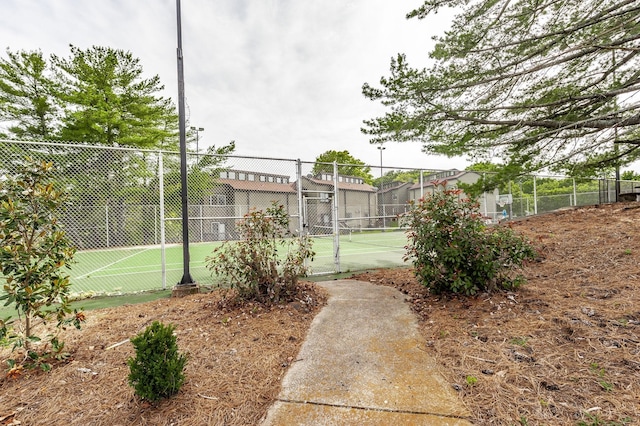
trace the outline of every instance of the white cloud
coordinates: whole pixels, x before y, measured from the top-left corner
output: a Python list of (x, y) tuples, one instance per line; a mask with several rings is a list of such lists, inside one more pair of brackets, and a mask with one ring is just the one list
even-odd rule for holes
[[(400, 52), (407, 53), (411, 63), (425, 66), (432, 36), (445, 30), (449, 17), (442, 13), (430, 21), (406, 21), (405, 14), (421, 4), (420, 0), (304, 0), (183, 0), (181, 4), (186, 97), (191, 124), (206, 128), (201, 134), (201, 146), (212, 144), (219, 146), (233, 140), (237, 141), (237, 154), (301, 159), (309, 161), (328, 149), (348, 150), (353, 156), (373, 165), (379, 164), (379, 152), (360, 131), (362, 121), (380, 114), (384, 110), (361, 96), (363, 82), (375, 83), (388, 72), (390, 58)], [(109, 0), (99, 1), (61, 0), (35, 1), (5, 0), (0, 18), (0, 41), (10, 49), (40, 49), (46, 54), (69, 55), (69, 43), (83, 48), (100, 45), (128, 50), (140, 59), (147, 75), (159, 74), (166, 87), (166, 96), (177, 97), (175, 2), (170, 0)], [(420, 152), (420, 145), (414, 144), (388, 144), (384, 152), (384, 165), (437, 168), (464, 167), (465, 161), (430, 157)]]

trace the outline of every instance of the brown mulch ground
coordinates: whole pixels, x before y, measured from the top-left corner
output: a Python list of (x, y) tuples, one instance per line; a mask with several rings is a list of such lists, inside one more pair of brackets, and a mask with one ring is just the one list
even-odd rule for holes
[[(515, 229), (527, 235), (539, 250), (542, 259), (526, 267), (527, 285), (515, 293), (482, 294), (471, 299), (427, 295), (408, 269), (396, 269), (360, 274), (356, 278), (395, 287), (406, 293), (421, 320), (428, 349), (442, 366), (442, 373), (458, 391), (477, 425), (605, 425), (640, 424), (640, 204), (631, 203), (562, 211), (513, 223)], [(278, 393), (282, 377), (295, 358), (311, 320), (325, 300), (325, 295), (308, 283), (296, 303), (272, 308), (255, 305), (241, 307), (225, 306), (219, 293), (213, 293), (88, 312), (88, 320), (81, 331), (68, 331), (64, 339), (74, 358), (47, 374), (28, 372), (17, 379), (0, 378), (0, 425), (31, 425), (58, 424), (81, 425), (256, 425)], [(186, 371), (187, 381), (178, 395), (153, 406), (137, 400), (128, 384), (126, 359), (134, 354), (129, 343), (106, 349), (138, 333), (155, 320), (175, 324), (180, 349), (191, 354)], [(0, 359), (10, 356), (5, 350)]]
[[(28, 372), (16, 379), (4, 378), (0, 383), (0, 425), (250, 425), (257, 424), (279, 392), (281, 381), (290, 363), (294, 361), (313, 317), (326, 300), (326, 294), (305, 282), (296, 302), (269, 308), (256, 304), (235, 308), (217, 292), (87, 312), (88, 319), (81, 331), (69, 330), (64, 337), (67, 347), (73, 351), (73, 360), (63, 365), (55, 366), (50, 373)], [(180, 393), (153, 406), (139, 400), (127, 382), (129, 371), (126, 360), (134, 355), (133, 346), (125, 340), (142, 331), (154, 321), (174, 324), (179, 350), (190, 354), (185, 371), (186, 381)]]
[(566, 210), (513, 223), (513, 229), (530, 237), (542, 259), (527, 266), (524, 272), (528, 280), (526, 286), (513, 293), (482, 294), (475, 298), (438, 297), (426, 294), (409, 269), (361, 274), (358, 278), (399, 288), (410, 297), (414, 310), (421, 318), (428, 347), (437, 359), (447, 380), (457, 389), (473, 416), (474, 423), (481, 425), (607, 425), (640, 424), (640, 204), (632, 203)]

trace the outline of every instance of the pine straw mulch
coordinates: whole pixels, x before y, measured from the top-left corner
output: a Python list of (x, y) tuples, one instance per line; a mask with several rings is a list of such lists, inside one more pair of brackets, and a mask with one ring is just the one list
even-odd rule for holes
[[(428, 351), (436, 357), (446, 378), (457, 389), (477, 425), (579, 425), (640, 424), (640, 207), (638, 203), (568, 210), (515, 222), (513, 227), (531, 237), (541, 254), (541, 261), (526, 266), (527, 285), (515, 293), (482, 294), (473, 298), (442, 297), (426, 294), (408, 269), (391, 269), (353, 276), (359, 279), (397, 287), (406, 293), (420, 317)], [(57, 365), (50, 374), (30, 372), (15, 380), (0, 378), (0, 425), (41, 425), (48, 424), (89, 425), (257, 425), (279, 391), (282, 377), (295, 358), (312, 318), (327, 296), (310, 284), (305, 284), (298, 302), (272, 308), (256, 305), (241, 307), (228, 305), (218, 292), (89, 312), (83, 331), (69, 330), (64, 338), (73, 357), (68, 363)], [(134, 354), (129, 343), (106, 349), (138, 333), (155, 320), (175, 324), (180, 349), (190, 354), (184, 387), (176, 396), (152, 406), (136, 399), (128, 384), (126, 359)], [(0, 352), (0, 361), (10, 355)]]
[[(0, 425), (244, 425), (257, 424), (277, 396), (285, 370), (295, 359), (313, 317), (326, 300), (326, 294), (310, 283), (303, 283), (296, 302), (269, 308), (258, 304), (236, 306), (218, 292), (193, 295), (178, 299), (165, 299), (143, 304), (91, 311), (82, 331), (68, 330), (63, 337), (73, 357), (69, 362), (56, 365), (50, 373), (26, 372), (17, 379), (4, 378), (0, 382)], [(142, 331), (155, 320), (175, 324), (179, 350), (190, 355), (185, 371), (186, 381), (178, 395), (153, 405), (138, 400), (127, 382), (128, 368), (125, 360), (135, 354), (132, 345), (126, 340)], [(10, 354), (6, 351), (0, 354), (0, 359), (6, 359)]]
[(516, 292), (485, 294), (472, 298), (442, 297), (426, 294), (409, 269), (358, 274), (355, 278), (396, 287), (408, 295), (414, 309), (421, 318), (428, 349), (437, 359), (447, 380), (456, 388), (472, 415), (473, 423), (480, 425), (606, 425), (640, 424), (640, 203), (629, 203), (565, 210), (512, 223), (513, 228), (529, 237), (539, 251), (540, 261), (528, 265), (524, 270), (528, 283)]

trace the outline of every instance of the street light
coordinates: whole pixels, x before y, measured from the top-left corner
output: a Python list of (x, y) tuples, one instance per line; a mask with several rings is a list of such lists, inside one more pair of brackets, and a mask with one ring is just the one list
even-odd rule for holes
[(384, 208), (384, 199), (382, 189), (383, 191), (383, 152), (386, 148), (381, 144), (377, 148), (380, 152), (380, 198), (381, 210), (383, 221), (383, 228), (386, 227), (385, 213)]
[(190, 128), (191, 130), (196, 132), (196, 154), (200, 153), (199, 152), (199, 132), (201, 132), (205, 130), (203, 127), (197, 127), (191, 126)]
[(198, 288), (197, 284), (190, 275), (189, 265), (190, 259), (188, 229), (187, 163), (186, 146), (186, 131), (184, 92), (184, 75), (182, 43), (181, 18), (181, 7), (180, 0), (176, 0), (177, 30), (177, 63), (178, 85), (178, 104), (179, 126), (180, 156), (181, 198), (182, 237), (183, 253), (183, 275), (180, 281), (176, 286), (171, 294), (178, 295), (189, 294), (193, 292), (198, 292)]
[(376, 148), (379, 150), (380, 150), (380, 167), (381, 179), (381, 183), (382, 185), (383, 171), (383, 150), (387, 149), (381, 144), (381, 145)]

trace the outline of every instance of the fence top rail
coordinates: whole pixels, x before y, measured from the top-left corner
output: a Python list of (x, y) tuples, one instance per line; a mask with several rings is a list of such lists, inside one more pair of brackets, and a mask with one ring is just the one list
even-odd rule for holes
[[(180, 155), (179, 151), (166, 150), (162, 149), (153, 149), (119, 145), (115, 146), (109, 146), (97, 144), (82, 143), (70, 141), (33, 140), (7, 139), (1, 138), (0, 143), (13, 144), (24, 144), (36, 146), (52, 146), (62, 148), (74, 148), (102, 150), (112, 150), (142, 153), (155, 154)], [(190, 156), (214, 157), (218, 158), (256, 160), (279, 161), (312, 165), (318, 164), (329, 165), (334, 164), (327, 162), (303, 161), (299, 159), (268, 157), (248, 156), (227, 154), (223, 155), (206, 153), (188, 152)], [(576, 177), (559, 175), (536, 173), (536, 172), (520, 176), (514, 180), (532, 178), (573, 179), (577, 181), (610, 180), (616, 180), (607, 176), (585, 177)], [(443, 169), (406, 167), (399, 167), (390, 165), (382, 167), (387, 170), (403, 170), (412, 171), (416, 170), (428, 173), (433, 173), (447, 171)], [(352, 166), (376, 168), (380, 168), (380, 165), (366, 164), (335, 163), (339, 166)], [(460, 171), (477, 173), (487, 175), (495, 174), (495, 172), (487, 171), (478, 171), (471, 169), (460, 170)], [(631, 181), (620, 180), (620, 182), (635, 182)]]
[[(179, 155), (180, 151), (175, 151), (160, 149), (153, 149), (119, 145), (113, 146), (65, 141), (42, 141), (6, 139), (0, 139), (2, 143), (35, 145), (40, 146), (52, 146), (66, 148), (79, 148), (105, 150), (112, 150), (138, 152), (144, 152), (154, 154), (161, 154)], [(301, 161), (296, 159), (286, 158), (247, 156), (227, 154), (223, 155), (206, 153), (188, 152), (188, 154), (193, 156), (233, 158), (255, 160), (268, 160), (294, 162)]]

